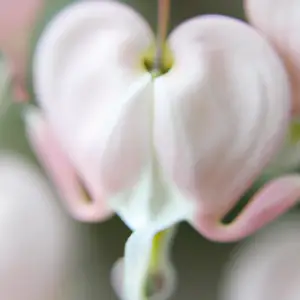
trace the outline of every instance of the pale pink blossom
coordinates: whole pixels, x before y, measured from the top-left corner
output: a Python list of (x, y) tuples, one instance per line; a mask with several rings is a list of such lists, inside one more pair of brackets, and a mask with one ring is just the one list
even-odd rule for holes
[(300, 298), (300, 287), (299, 283), (300, 277), (300, 265), (299, 261), (300, 255), (300, 243), (299, 234), (300, 226), (298, 213), (291, 216), (287, 216), (278, 223), (274, 224), (267, 228), (257, 235), (253, 236), (234, 252), (228, 265), (223, 274), (220, 291), (219, 300), (296, 300)]
[(251, 24), (259, 29), (269, 40), (280, 55), (284, 62), (288, 72), (293, 94), (293, 116), (299, 116), (300, 112), (300, 37), (299, 33), (300, 27), (300, 2), (297, 0), (244, 0), (246, 14)]
[(155, 45), (154, 35), (145, 20), (128, 6), (114, 2), (81, 2), (66, 8), (49, 24), (38, 44), (34, 60), (34, 84), (39, 108), (29, 108), (26, 117), (28, 134), (33, 147), (56, 185), (67, 208), (74, 217), (82, 221), (95, 222), (104, 220), (116, 212), (133, 232), (125, 247), (124, 282), (123, 296), (125, 300), (144, 300), (144, 286), (153, 240), (157, 233), (167, 229), (182, 221), (187, 221), (210, 240), (231, 241), (240, 239), (252, 233), (294, 205), (300, 193), (300, 181), (297, 175), (286, 176), (273, 181), (260, 191), (237, 219), (226, 227), (221, 221), (278, 151), (285, 136), (290, 114), (290, 87), (283, 63), (265, 38), (244, 22), (232, 18), (216, 15), (197, 17), (184, 22), (170, 34), (168, 41), (173, 63), (168, 73), (155, 77), (144, 66), (145, 53)]
[(67, 283), (72, 254), (75, 238), (72, 225), (57, 205), (56, 200), (46, 181), (32, 165), (21, 157), (13, 154), (1, 153), (0, 158), (0, 275), (0, 299), (19, 300), (62, 300), (61, 296)]

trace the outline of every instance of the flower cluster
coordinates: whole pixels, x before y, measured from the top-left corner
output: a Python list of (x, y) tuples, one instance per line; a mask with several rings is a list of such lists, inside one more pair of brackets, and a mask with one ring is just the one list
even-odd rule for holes
[[(125, 300), (166, 299), (174, 289), (175, 277), (168, 255), (175, 225), (183, 221), (190, 223), (199, 233), (211, 240), (221, 242), (238, 241), (250, 235), (295, 205), (300, 194), (300, 175), (290, 174), (273, 179), (257, 193), (237, 218), (227, 226), (221, 222), (263, 171), (277, 157), (281, 160), (290, 150), (288, 143), (290, 123), (300, 114), (300, 60), (298, 54), (300, 38), (296, 31), (300, 26), (300, 5), (297, 1), (247, 0), (245, 6), (251, 24), (229, 17), (218, 15), (199, 16), (186, 21), (173, 30), (166, 40), (156, 39), (150, 27), (141, 15), (128, 6), (114, 1), (85, 1), (67, 6), (48, 25), (39, 39), (33, 59), (33, 82), (37, 105), (26, 108), (25, 119), (28, 136), (32, 147), (55, 184), (67, 209), (74, 218), (86, 222), (99, 222), (117, 214), (133, 232), (126, 243), (124, 258), (118, 262), (113, 270), (114, 283), (121, 298)], [(299, 160), (299, 155), (283, 161), (283, 169), (291, 169)]]

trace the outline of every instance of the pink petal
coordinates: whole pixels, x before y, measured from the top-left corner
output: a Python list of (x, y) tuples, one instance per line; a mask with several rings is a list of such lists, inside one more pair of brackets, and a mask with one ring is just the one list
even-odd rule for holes
[(68, 283), (65, 279), (70, 279), (70, 262), (72, 265), (75, 242), (75, 238), (72, 226), (57, 205), (56, 200), (46, 181), (42, 178), (40, 173), (29, 163), (21, 157), (10, 154), (1, 153), (0, 158), (0, 232), (0, 298), (4, 300), (55, 300), (62, 293), (63, 285)]
[(75, 168), (70, 161), (68, 156), (61, 147), (59, 142), (55, 139), (50, 127), (41, 114), (37, 111), (29, 111), (26, 116), (27, 130), (30, 141), (41, 162), (46, 169), (57, 188), (68, 209), (74, 217), (82, 221), (90, 221), (88, 222), (99, 221), (105, 219), (111, 215), (111, 211), (106, 205), (103, 191), (96, 185), (90, 186), (88, 181), (86, 181), (86, 188), (93, 199), (88, 199), (83, 189), (82, 183), (79, 179), (79, 175)]
[(300, 296), (300, 288), (299, 284), (300, 274), (300, 268), (299, 260), (300, 256), (299, 223), (299, 214), (288, 215), (276, 224), (269, 227), (257, 235), (251, 238), (240, 247), (234, 251), (230, 261), (225, 270), (220, 291), (219, 300), (297, 300)]
[(216, 220), (214, 216), (210, 215), (201, 215), (200, 213), (194, 224), (199, 231), (209, 239), (220, 241), (236, 241), (250, 235), (279, 216), (284, 213), (296, 204), (300, 197), (300, 175), (289, 175), (272, 181), (259, 191), (233, 223), (226, 225), (221, 224), (220, 220)]
[(32, 33), (27, 31), (31, 28), (34, 22), (37, 18), (37, 12), (41, 7), (43, 0), (25, 0), (21, 2), (18, 0), (0, 0), (0, 8), (1, 6), (0, 15), (0, 49), (8, 49), (13, 43), (17, 46), (21, 42), (16, 39), (22, 35), (23, 37), (25, 33), (28, 35)]
[(293, 91), (293, 115), (300, 115), (300, 38), (299, 34), (300, 24), (300, 2), (296, 0), (244, 0), (246, 12), (251, 23), (264, 33), (272, 43), (283, 59), (290, 76), (290, 81)]
[(0, 0), (0, 52), (3, 53), (10, 63), (11, 71), (13, 75), (13, 89), (14, 95), (17, 101), (26, 101), (30, 98), (26, 91), (26, 81), (28, 57), (32, 33), (34, 29), (34, 25), (40, 15), (40, 12), (44, 5), (43, 0)]
[[(245, 23), (227, 17), (217, 16), (207, 16), (193, 19), (183, 24), (173, 32), (170, 38), (170, 45), (175, 57), (175, 64), (169, 73), (157, 79), (155, 83), (156, 103), (155, 145), (163, 168), (190, 200), (197, 199), (199, 216), (212, 215), (215, 221), (220, 221), (235, 204), (276, 152), (282, 141), (286, 131), (290, 105), (290, 96), (287, 76), (283, 65), (275, 52), (263, 37)], [(205, 229), (200, 226), (196, 227), (201, 231)], [(218, 235), (219, 239), (226, 238)]]
[(109, 194), (113, 194), (133, 185), (140, 174), (141, 170), (148, 158), (150, 124), (151, 118), (150, 105), (153, 98), (151, 78), (150, 74), (146, 74), (142, 64), (142, 56), (153, 41), (151, 30), (144, 20), (130, 7), (114, 2), (86, 2), (72, 5), (60, 13), (47, 29), (39, 44), (34, 64), (34, 78), (38, 101), (50, 124), (56, 137), (69, 154), (71, 161), (76, 165), (79, 172), (86, 178), (95, 190), (98, 185)]

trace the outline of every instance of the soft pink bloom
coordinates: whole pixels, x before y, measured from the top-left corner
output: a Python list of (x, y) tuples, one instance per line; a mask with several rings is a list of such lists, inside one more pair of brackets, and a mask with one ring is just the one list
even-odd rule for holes
[(264, 229), (264, 231), (253, 237), (238, 249), (234, 251), (234, 255), (231, 259), (231, 263), (224, 273), (221, 287), (219, 300), (298, 300), (300, 297), (300, 265), (299, 261), (300, 257), (300, 245), (299, 232), (300, 228), (299, 215), (295, 214), (291, 219), (290, 216), (269, 228)]
[(72, 256), (74, 237), (73, 229), (67, 218), (58, 207), (54, 196), (47, 183), (36, 169), (21, 157), (10, 154), (1, 153), (0, 158), (0, 256), (0, 299), (15, 300), (55, 300), (62, 299), (63, 288), (66, 283)]
[(300, 112), (300, 37), (299, 33), (300, 27), (300, 2), (296, 0), (244, 0), (246, 13), (251, 23), (260, 30), (267, 37), (278, 52), (283, 60), (288, 71), (293, 93), (293, 116), (299, 116)]
[[(187, 221), (209, 239), (220, 241), (238, 240), (252, 233), (294, 205), (300, 193), (300, 178), (293, 175), (274, 180), (259, 192), (238, 219), (228, 226), (222, 225), (221, 220), (238, 201), (278, 150), (285, 136), (290, 112), (290, 87), (285, 69), (277, 54), (263, 36), (245, 23), (231, 18), (217, 15), (197, 17), (183, 23), (170, 34), (168, 41), (174, 60), (171, 71), (154, 79), (144, 66), (143, 58), (150, 47), (154, 45), (154, 35), (145, 20), (129, 7), (115, 2), (86, 2), (69, 6), (57, 16), (46, 29), (38, 44), (34, 62), (34, 82), (39, 108), (30, 109), (27, 114), (28, 133), (33, 147), (55, 183), (69, 211), (77, 219), (91, 222), (102, 221), (116, 212), (133, 231), (125, 250), (125, 299), (138, 300), (143, 298), (143, 287), (153, 239), (157, 232), (164, 230), (181, 221)], [(83, 191), (83, 184), (90, 195), (89, 200)]]

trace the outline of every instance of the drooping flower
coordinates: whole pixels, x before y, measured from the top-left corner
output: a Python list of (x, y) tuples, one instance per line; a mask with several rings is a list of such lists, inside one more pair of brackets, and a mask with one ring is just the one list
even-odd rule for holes
[(172, 32), (165, 48), (160, 48), (161, 63), (158, 72), (151, 72), (148, 65), (155, 65), (155, 40), (151, 30), (142, 17), (129, 7), (120, 3), (103, 1), (79, 3), (65, 8), (47, 27), (38, 44), (33, 67), (35, 91), (39, 108), (29, 109), (27, 113), (28, 134), (36, 152), (55, 183), (69, 211), (76, 219), (92, 222), (105, 220), (114, 213), (118, 214), (133, 232), (125, 247), (123, 286), (121, 292), (125, 300), (140, 300), (145, 298), (145, 282), (149, 273), (153, 244), (158, 233), (163, 232), (181, 221), (187, 221), (209, 239), (220, 241), (238, 240), (252, 233), (294, 204), (300, 192), (300, 179), (293, 175), (274, 180), (258, 194), (236, 221), (226, 227), (221, 220), (236, 203), (277, 151), (286, 133), (290, 109), (290, 88), (285, 68), (275, 51), (259, 33), (242, 21), (218, 15), (197, 17), (185, 22)]
[(224, 273), (221, 284), (219, 300), (238, 300), (242, 299), (247, 300), (296, 300), (300, 298), (300, 287), (299, 283), (300, 277), (300, 266), (299, 262), (300, 252), (300, 245), (299, 232), (300, 226), (298, 213), (284, 219), (268, 228), (264, 229), (264, 231), (253, 237), (234, 252), (230, 263)]
[(58, 207), (53, 194), (37, 170), (21, 157), (13, 154), (1, 153), (0, 158), (0, 189), (1, 193), (0, 210), (0, 298), (14, 300), (38, 300), (42, 299), (49, 300), (59, 299), (62, 293), (63, 283), (67, 278), (71, 253), (73, 249), (74, 235), (73, 229), (67, 218)]

